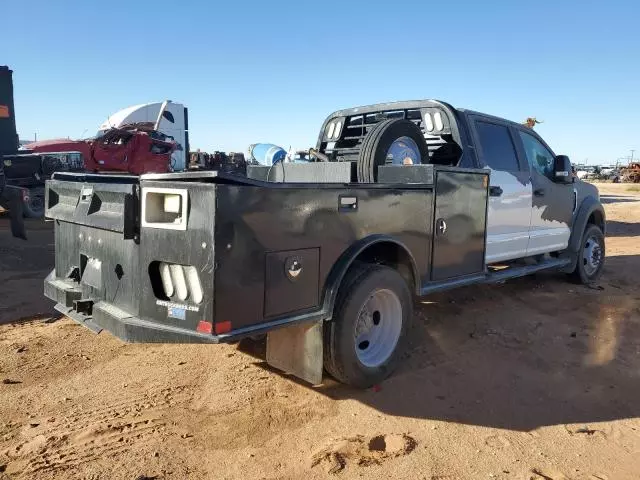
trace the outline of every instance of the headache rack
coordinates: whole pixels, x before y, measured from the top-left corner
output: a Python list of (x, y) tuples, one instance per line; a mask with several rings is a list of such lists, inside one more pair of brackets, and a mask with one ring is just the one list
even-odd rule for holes
[[(324, 123), (319, 150), (334, 161), (357, 161), (363, 140), (375, 125), (382, 121), (390, 119), (407, 119), (419, 126), (423, 133), (429, 150), (430, 163), (449, 165), (454, 164), (461, 154), (461, 150), (456, 138), (457, 134), (452, 127), (453, 120), (449, 115), (445, 108), (436, 105), (418, 108), (392, 108), (369, 112), (358, 113), (340, 118), (340, 111), (334, 114)], [(330, 138), (329, 129), (332, 121), (340, 121), (340, 131), (337, 138)], [(352, 109), (356, 111), (366, 109)]]

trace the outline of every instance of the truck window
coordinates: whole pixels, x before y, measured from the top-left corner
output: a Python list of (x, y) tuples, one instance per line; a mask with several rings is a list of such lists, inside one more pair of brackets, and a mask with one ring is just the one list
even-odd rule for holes
[(553, 170), (554, 156), (546, 147), (533, 136), (523, 131), (519, 131), (519, 134), (522, 140), (526, 156), (530, 166), (544, 176), (550, 176)]
[(486, 122), (478, 121), (475, 123), (478, 134), (483, 156), (484, 163), (493, 170), (506, 171), (519, 171), (519, 167), (515, 149), (508, 127)]
[(163, 110), (162, 116), (170, 122), (175, 124), (175, 120), (171, 112), (170, 112), (166, 110), (164, 112)]

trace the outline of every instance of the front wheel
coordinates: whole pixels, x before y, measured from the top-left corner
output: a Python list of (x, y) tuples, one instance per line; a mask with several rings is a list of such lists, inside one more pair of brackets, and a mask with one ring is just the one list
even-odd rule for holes
[(600, 228), (590, 223), (585, 230), (582, 240), (575, 269), (571, 275), (573, 279), (579, 283), (586, 284), (590, 284), (596, 281), (601, 275), (605, 259), (605, 238)]
[(412, 297), (406, 282), (396, 270), (381, 265), (364, 264), (354, 266), (347, 274), (339, 292), (332, 321), (325, 325), (324, 358), (325, 370), (340, 382), (361, 388), (367, 388), (381, 381), (390, 375), (394, 369), (401, 353), (412, 316)]

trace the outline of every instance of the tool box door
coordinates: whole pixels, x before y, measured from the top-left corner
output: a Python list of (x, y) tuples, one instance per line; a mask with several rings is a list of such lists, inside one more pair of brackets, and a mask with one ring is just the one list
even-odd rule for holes
[(443, 280), (484, 272), (486, 220), (488, 189), (488, 174), (479, 173), (440, 170), (436, 172), (435, 209), (433, 232), (432, 268), (431, 281)]

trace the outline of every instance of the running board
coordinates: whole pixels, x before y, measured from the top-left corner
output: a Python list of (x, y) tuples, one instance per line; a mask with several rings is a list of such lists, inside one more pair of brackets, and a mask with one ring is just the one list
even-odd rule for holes
[(420, 295), (421, 296), (465, 286), (482, 283), (496, 283), (510, 279), (524, 276), (546, 270), (559, 269), (570, 264), (572, 260), (563, 258), (564, 259), (549, 259), (541, 263), (531, 265), (512, 267), (507, 267), (498, 271), (472, 275), (451, 280), (435, 282), (430, 282), (421, 288)]
[(572, 260), (565, 258), (561, 259), (550, 259), (538, 264), (515, 267), (508, 267), (502, 270), (491, 272), (487, 274), (484, 283), (493, 283), (524, 276), (546, 270), (553, 269), (558, 269), (566, 266), (570, 264)]

